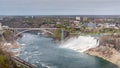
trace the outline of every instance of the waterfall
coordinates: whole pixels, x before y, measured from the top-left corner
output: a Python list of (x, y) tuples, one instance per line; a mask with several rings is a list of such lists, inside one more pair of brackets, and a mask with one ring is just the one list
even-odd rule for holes
[(65, 48), (71, 49), (79, 52), (83, 52), (91, 48), (94, 48), (98, 46), (99, 44), (99, 40), (98, 42), (97, 38), (89, 36), (81, 36), (77, 37), (74, 37), (69, 39), (63, 43), (62, 43), (60, 47)]

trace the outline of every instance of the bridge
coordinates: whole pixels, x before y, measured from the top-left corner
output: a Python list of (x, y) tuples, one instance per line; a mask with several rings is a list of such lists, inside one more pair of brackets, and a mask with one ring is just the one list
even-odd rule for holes
[[(3, 30), (10, 29), (10, 30), (14, 30), (14, 36), (16, 37), (22, 33), (29, 31), (38, 30), (38, 31), (42, 31), (48, 33), (50, 33), (52, 36), (53, 34), (54, 33), (49, 30), (55, 30), (59, 28), (3, 28)], [(61, 40), (64, 40), (64, 31), (65, 30), (61, 29)], [(16, 32), (18, 31), (16, 30), (23, 30), (21, 32), (15, 33)]]
[(31, 30), (31, 29), (35, 30), (46, 29), (59, 29), (57, 28), (2, 28), (5, 29), (13, 29), (11, 30), (15, 29), (19, 30), (23, 29), (22, 30), (28, 29)]
[(54, 30), (58, 28), (4, 28), (4, 30), (7, 29), (13, 30), (15, 31), (13, 32), (17, 32), (17, 30), (23, 30), (21, 32), (15, 33), (14, 33), (15, 35), (15, 37), (21, 34), (22, 33), (29, 31), (38, 30), (38, 31), (42, 31), (50, 34), (52, 34), (54, 33), (49, 30)]

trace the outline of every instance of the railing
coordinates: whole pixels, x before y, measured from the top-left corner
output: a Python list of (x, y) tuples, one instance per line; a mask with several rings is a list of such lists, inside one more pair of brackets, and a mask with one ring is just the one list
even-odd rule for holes
[(12, 60), (15, 61), (20, 62), (17, 64), (21, 63), (21, 64), (30, 68), (37, 68), (37, 66), (31, 64), (23, 60), (18, 57), (12, 57)]
[(24, 29), (29, 29), (32, 30), (30, 29), (34, 30), (45, 29), (58, 29), (56, 28), (2, 28), (5, 29), (17, 29), (15, 30)]

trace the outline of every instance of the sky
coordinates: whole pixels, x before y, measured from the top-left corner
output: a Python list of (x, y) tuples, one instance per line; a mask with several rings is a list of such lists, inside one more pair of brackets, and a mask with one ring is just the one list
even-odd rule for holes
[(120, 0), (0, 0), (0, 15), (120, 15)]

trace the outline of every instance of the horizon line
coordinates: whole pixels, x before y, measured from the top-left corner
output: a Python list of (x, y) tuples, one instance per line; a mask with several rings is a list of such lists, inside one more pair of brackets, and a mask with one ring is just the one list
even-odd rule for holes
[(0, 15), (1, 16), (81, 16), (79, 15), (83, 16), (87, 16), (85, 15), (92, 16), (120, 16), (120, 14), (105, 14), (107, 15), (103, 14), (48, 14), (40, 15), (42, 14), (37, 14), (29, 15), (31, 14), (24, 15), (20, 14), (16, 15), (17, 14), (13, 15), (8, 15), (10, 14), (6, 15)]

